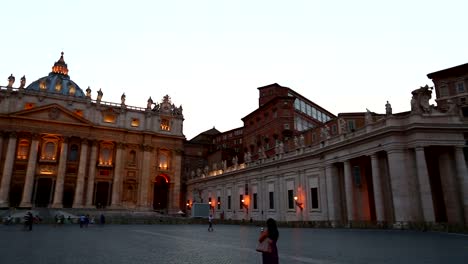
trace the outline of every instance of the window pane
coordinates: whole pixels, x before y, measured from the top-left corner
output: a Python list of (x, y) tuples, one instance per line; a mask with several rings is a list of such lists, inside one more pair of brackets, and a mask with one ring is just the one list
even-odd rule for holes
[(311, 188), (311, 203), (312, 209), (318, 209), (318, 188), (314, 187), (315, 188)]
[(274, 194), (273, 192), (269, 192), (269, 209), (274, 209)]
[(288, 208), (290, 209), (294, 209), (294, 203), (293, 190), (288, 190)]
[(253, 196), (253, 207), (254, 209), (258, 209), (257, 206), (257, 193), (254, 193)]

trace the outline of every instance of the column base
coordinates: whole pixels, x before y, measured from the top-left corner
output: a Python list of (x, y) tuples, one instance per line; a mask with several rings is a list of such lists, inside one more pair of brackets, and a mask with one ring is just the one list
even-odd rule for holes
[(19, 208), (28, 208), (28, 209), (32, 208), (32, 203), (20, 203)]
[(114, 210), (121, 209), (125, 209), (121, 206), (123, 205), (109, 205), (111, 206), (107, 207), (109, 209)]
[(0, 208), (5, 208), (3, 209), (9, 208), (9, 203), (7, 202), (0, 202)]
[(52, 208), (63, 208), (63, 204), (60, 204), (56, 203), (58, 204), (53, 204), (49, 207)]
[(86, 208), (82, 205), (78, 204), (74, 204), (73, 203), (72, 208), (77, 208), (79, 209)]

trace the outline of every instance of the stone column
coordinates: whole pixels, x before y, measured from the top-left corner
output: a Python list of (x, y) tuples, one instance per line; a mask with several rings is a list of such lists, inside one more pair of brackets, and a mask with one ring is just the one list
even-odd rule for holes
[(142, 145), (143, 153), (143, 158), (141, 174), (141, 181), (139, 184), (140, 191), (139, 192), (139, 199), (138, 203), (140, 208), (143, 210), (150, 210), (150, 205), (149, 207), (148, 198), (149, 200), (148, 194), (150, 182), (151, 157), (152, 151), (153, 151), (153, 147), (148, 145), (144, 145), (143, 147)]
[(3, 142), (3, 137), (4, 135), (1, 131), (0, 133), (0, 161), (2, 158)]
[(0, 189), (0, 208), (9, 207), (9, 192), (11, 179), (13, 170), (13, 166), (16, 152), (15, 153), (17, 138), (16, 133), (11, 133), (7, 145), (7, 149), (1, 182)]
[(435, 222), (435, 216), (434, 209), (433, 200), (430, 182), (426, 161), (425, 156), (424, 147), (415, 147), (416, 161), (416, 170), (418, 178), (419, 186), (419, 191), (421, 203), (422, 210), (425, 223), (426, 222)]
[(112, 195), (111, 208), (120, 208), (121, 206), (121, 198), (122, 172), (123, 158), (122, 160), (124, 146), (122, 143), (118, 143), (117, 146), (114, 174), (112, 188)]
[(96, 172), (97, 154), (97, 143), (98, 142), (94, 141), (92, 142), (91, 153), (90, 162), (89, 166), (88, 177), (87, 191), (86, 200), (86, 206), (84, 207), (91, 208), (92, 208), (94, 190), (94, 186), (95, 182), (94, 181)]
[[(170, 206), (175, 214), (176, 213), (180, 210), (180, 208), (181, 200), (180, 202), (181, 195), (180, 197), (181, 183), (181, 177), (182, 159), (182, 155), (181, 151), (177, 150), (176, 149), (173, 153), (173, 158), (171, 161), (172, 166), (174, 173), (172, 176), (171, 183), (172, 183), (170, 192), (169, 201)], [(249, 208), (249, 212), (250, 214), (250, 210)]]
[(87, 166), (88, 141), (85, 139), (83, 139), (81, 145), (81, 146), (79, 165), (77, 178), (73, 203), (73, 208), (82, 208), (83, 206), (83, 191), (84, 187), (85, 173)]
[(468, 225), (468, 171), (463, 151), (463, 147), (456, 147), (455, 150), (455, 159), (457, 170), (458, 187), (459, 186), (460, 186), (461, 192), (460, 192), (463, 209), (464, 215), (464, 220), (466, 225)]
[(347, 160), (345, 161), (344, 162), (344, 179), (346, 195), (347, 216), (347, 218), (348, 222), (352, 222), (355, 220), (354, 217), (354, 192), (352, 175), (351, 170), (351, 166), (350, 162)]
[(396, 224), (404, 224), (410, 220), (409, 212), (409, 208), (410, 202), (408, 190), (408, 184), (406, 171), (404, 150), (400, 149), (387, 150), (389, 173), (391, 181), (391, 186), (394, 209), (394, 215)]
[(372, 177), (373, 187), (376, 216), (376, 220), (380, 223), (385, 221), (384, 207), (383, 198), (383, 194), (381, 178), (378, 158), (377, 154), (373, 154), (371, 155)]
[(338, 177), (335, 172), (334, 166), (331, 164), (327, 164), (325, 167), (325, 174), (327, 190), (327, 201), (328, 213), (329, 217), (328, 220), (332, 222), (332, 225), (336, 224), (336, 222), (340, 221), (339, 200), (339, 192)]
[(29, 153), (27, 169), (26, 174), (21, 203), (20, 202), (20, 207), (26, 208), (29, 207), (33, 207), (31, 202), (34, 179), (36, 169), (38, 149), (40, 137), (37, 135), (33, 135), (32, 143), (31, 144)]
[(61, 148), (60, 153), (58, 169), (53, 201), (52, 208), (62, 208), (63, 206), (63, 192), (64, 184), (66, 169), (67, 158), (68, 146), (68, 138), (64, 138)]
[(441, 178), (441, 182), (447, 217), (448, 222), (454, 224), (460, 224), (464, 222), (462, 210), (462, 205), (459, 193), (460, 189), (461, 182), (457, 182), (457, 170), (455, 162), (451, 152), (444, 150), (439, 156), (439, 167)]

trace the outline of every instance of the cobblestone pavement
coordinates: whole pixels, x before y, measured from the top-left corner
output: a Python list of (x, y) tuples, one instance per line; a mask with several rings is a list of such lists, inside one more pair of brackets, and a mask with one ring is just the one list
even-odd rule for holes
[[(10, 264), (25, 263), (29, 264), (56, 263), (65, 264), (78, 263), (103, 264), (136, 263), (192, 263), (209, 264), (240, 263), (261, 263), (261, 255), (255, 251), (256, 241), (259, 231), (258, 226), (214, 225), (214, 232), (207, 232), (207, 226), (201, 225), (120, 225), (92, 226), (80, 229), (76, 224), (57, 227), (49, 225), (35, 225), (32, 232), (24, 231), (20, 225), (7, 226), (1, 225), (0, 230), (0, 262)], [(281, 263), (304, 263), (323, 264), (362, 263), (467, 263), (468, 255), (468, 236), (443, 233), (383, 230), (316, 229), (280, 228), (280, 238), (278, 244)]]

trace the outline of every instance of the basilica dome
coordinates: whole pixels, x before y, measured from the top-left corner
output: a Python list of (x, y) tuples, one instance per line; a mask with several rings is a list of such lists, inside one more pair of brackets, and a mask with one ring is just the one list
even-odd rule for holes
[(56, 62), (52, 68), (52, 72), (50, 72), (48, 76), (43, 77), (33, 82), (25, 88), (27, 90), (31, 90), (45, 92), (53, 94), (58, 94), (76, 97), (85, 98), (85, 94), (81, 88), (74, 82), (70, 78), (68, 74), (68, 69), (63, 57), (63, 53), (62, 51), (60, 59)]

